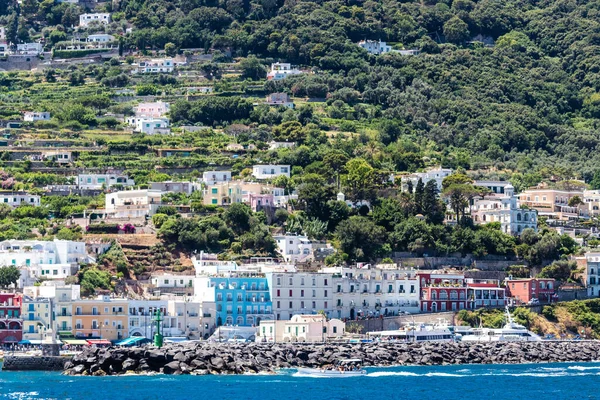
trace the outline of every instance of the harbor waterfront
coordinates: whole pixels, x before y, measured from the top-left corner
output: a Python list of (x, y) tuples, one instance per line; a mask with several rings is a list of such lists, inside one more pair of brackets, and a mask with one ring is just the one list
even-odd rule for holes
[(597, 377), (600, 372), (600, 363), (562, 363), (558, 364), (488, 365), (421, 366), (381, 368), (369, 368), (366, 376), (355, 379), (336, 379), (300, 377), (294, 370), (286, 370), (282, 376), (251, 375), (169, 376), (163, 375), (139, 376), (75, 377), (53, 372), (0, 372), (0, 399), (21, 399), (25, 400), (58, 399), (82, 400), (96, 398), (113, 398), (121, 400), (175, 400), (199, 398), (210, 400), (235, 399), (288, 400), (320, 398), (325, 399), (370, 399), (383, 398), (387, 399), (420, 400), (424, 398), (441, 398), (448, 400), (490, 398), (504, 398), (514, 400), (529, 400), (533, 398), (550, 398), (554, 400), (569, 400), (575, 397), (586, 399), (597, 398)]
[(476, 364), (509, 364), (565, 362), (592, 362), (600, 359), (600, 341), (544, 341), (540, 342), (486, 342), (460, 343), (428, 342), (422, 343), (380, 342), (349, 344), (273, 344), (251, 343), (189, 343), (169, 344), (160, 349), (150, 347), (142, 348), (88, 348), (65, 364), (65, 374), (103, 376), (107, 375), (160, 373), (177, 375), (186, 374), (196, 375), (278, 373), (285, 368), (323, 368), (334, 364), (341, 359), (360, 359), (365, 366)]

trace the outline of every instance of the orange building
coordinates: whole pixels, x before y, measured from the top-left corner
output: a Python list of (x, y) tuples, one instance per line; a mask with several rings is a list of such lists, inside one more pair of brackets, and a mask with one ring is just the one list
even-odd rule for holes
[(111, 341), (117, 341), (128, 337), (128, 301), (125, 299), (114, 299), (109, 296), (100, 296), (96, 299), (92, 300), (77, 300), (73, 302), (72, 308), (73, 312), (72, 321), (73, 333), (77, 338), (88, 339), (105, 339)]

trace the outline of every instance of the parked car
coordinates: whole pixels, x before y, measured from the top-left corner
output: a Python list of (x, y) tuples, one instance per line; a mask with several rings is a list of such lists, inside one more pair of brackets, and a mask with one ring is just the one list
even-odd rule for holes
[(533, 298), (526, 304), (531, 305), (539, 305), (540, 303), (538, 299), (537, 298)]

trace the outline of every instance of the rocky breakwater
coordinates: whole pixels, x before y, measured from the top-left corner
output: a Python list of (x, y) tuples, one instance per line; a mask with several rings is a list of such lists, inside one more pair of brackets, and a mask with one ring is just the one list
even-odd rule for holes
[(470, 364), (560, 362), (580, 362), (600, 360), (600, 342), (591, 341), (569, 342), (551, 342), (493, 343), (385, 343), (341, 344), (272, 344), (250, 343), (201, 343), (170, 344), (161, 349), (150, 347), (126, 348), (88, 349), (65, 364), (65, 373), (72, 375), (113, 375), (130, 373), (143, 374), (154, 373), (177, 374), (230, 374), (273, 373), (279, 368), (312, 367), (321, 367), (345, 358), (361, 358), (366, 366)]

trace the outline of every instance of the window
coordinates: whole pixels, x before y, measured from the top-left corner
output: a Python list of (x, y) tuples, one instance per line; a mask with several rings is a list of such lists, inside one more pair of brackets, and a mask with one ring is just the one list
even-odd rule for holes
[(316, 286), (316, 278), (312, 278), (312, 286)]
[(328, 303), (326, 300), (324, 303), (324, 308), (327, 309), (328, 307)]
[(280, 291), (278, 288), (277, 292), (277, 296), (280, 297)]
[(312, 297), (316, 297), (316, 290), (313, 289), (312, 292)]
[(324, 280), (324, 285), (327, 286), (328, 286), (328, 280), (326, 277)]
[(304, 290), (301, 290), (301, 297), (304, 297)]
[(211, 191), (212, 194), (218, 194), (218, 188), (212, 188)]
[(305, 307), (304, 301), (301, 301), (301, 306), (300, 304), (301, 309), (304, 309)]
[(301, 279), (301, 285), (304, 286), (305, 282), (305, 280), (303, 276)]
[(276, 283), (279, 287), (281, 284), (281, 278), (279, 277), (277, 277), (277, 281), (276, 282), (278, 283)]
[(316, 307), (316, 302), (314, 301), (312, 301), (312, 308), (315, 309)]
[(280, 302), (281, 301), (277, 301), (277, 308), (280, 308), (281, 307)]
[(289, 292), (289, 296), (292, 297), (293, 297), (293, 290), (290, 289)]
[(293, 309), (293, 303), (291, 300), (289, 303), (289, 308), (292, 309)]
[(327, 297), (328, 295), (328, 291), (326, 290), (324, 290), (324, 297)]
[(290, 286), (293, 285), (293, 279), (291, 276), (289, 279), (289, 284)]

